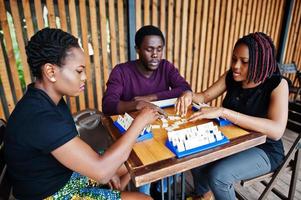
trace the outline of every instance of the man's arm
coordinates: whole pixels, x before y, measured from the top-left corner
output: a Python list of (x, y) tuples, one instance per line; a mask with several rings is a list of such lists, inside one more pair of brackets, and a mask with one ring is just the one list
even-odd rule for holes
[(123, 92), (124, 87), (121, 72), (118, 68), (117, 65), (112, 71), (107, 82), (107, 88), (104, 94), (102, 101), (102, 110), (105, 115), (111, 115), (118, 114), (118, 110), (117, 107)]

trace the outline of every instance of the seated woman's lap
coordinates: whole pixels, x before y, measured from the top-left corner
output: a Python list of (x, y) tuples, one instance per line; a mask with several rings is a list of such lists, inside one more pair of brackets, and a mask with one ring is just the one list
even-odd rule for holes
[(210, 190), (208, 189), (214, 190), (214, 187), (220, 187), (222, 183), (226, 188), (230, 188), (229, 184), (230, 185), (238, 181), (247, 179), (255, 177), (266, 173), (270, 171), (271, 167), (270, 162), (267, 156), (263, 150), (259, 148), (255, 147), (244, 151), (230, 156), (212, 163), (193, 169), (192, 172), (194, 179), (195, 187), (197, 193), (202, 194)]

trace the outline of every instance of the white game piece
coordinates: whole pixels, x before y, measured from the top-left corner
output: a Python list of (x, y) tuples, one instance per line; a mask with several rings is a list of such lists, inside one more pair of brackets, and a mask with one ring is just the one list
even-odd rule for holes
[(154, 129), (158, 129), (162, 126), (155, 124), (154, 124), (150, 126), (152, 127), (150, 128)]
[(163, 124), (166, 123), (168, 123), (168, 121), (164, 118), (159, 119), (161, 120)]
[(165, 128), (169, 126), (168, 123), (163, 123), (162, 126), (162, 128)]

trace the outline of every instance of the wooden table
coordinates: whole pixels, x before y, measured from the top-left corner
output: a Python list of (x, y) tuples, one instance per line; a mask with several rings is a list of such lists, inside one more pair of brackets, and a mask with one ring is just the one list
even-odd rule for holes
[[(136, 187), (168, 177), (214, 161), (242, 151), (266, 142), (266, 136), (262, 134), (253, 132), (246, 131), (239, 127), (230, 124), (229, 126), (219, 127), (222, 133), (230, 139), (229, 143), (179, 159), (176, 158), (174, 153), (171, 152), (165, 145), (167, 138), (167, 134), (165, 129), (153, 129), (154, 138), (140, 142), (135, 144), (126, 165), (131, 175), (131, 177)], [(117, 120), (117, 116), (110, 117), (103, 118), (103, 123), (115, 141), (121, 136), (118, 130), (113, 124), (113, 120)], [(180, 127), (183, 128), (212, 121), (213, 120), (202, 120), (195, 123), (190, 122)], [(175, 115), (173, 107), (163, 109), (170, 115)], [(160, 120), (158, 120), (153, 124), (161, 124)], [(193, 111), (189, 111), (187, 116), (191, 115)]]

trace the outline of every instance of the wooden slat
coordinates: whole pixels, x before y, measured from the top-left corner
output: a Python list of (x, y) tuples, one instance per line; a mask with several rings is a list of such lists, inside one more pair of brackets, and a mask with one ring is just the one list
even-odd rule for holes
[[(10, 114), (13, 110), (15, 105), (12, 93), (12, 89), (10, 84), (9, 82), (9, 78), (7, 70), (7, 68), (4, 57), (3, 52), (2, 45), (0, 45), (0, 77), (3, 89), (5, 94), (5, 98), (7, 103), (6, 107), (7, 107)], [(0, 113), (0, 118), (5, 115)], [(1, 107), (0, 109), (2, 109), (2, 104)], [(1, 7), (1, 3), (0, 5)], [(1, 101), (1, 97), (0, 99)]]
[(266, 1), (266, 6), (265, 10), (266, 8), (266, 13), (264, 21), (263, 30), (264, 33), (269, 34), (268, 31), (268, 26), (269, 18), (271, 10), (271, 0), (266, 0), (267, 2)]
[[(276, 47), (278, 46), (276, 38), (276, 33), (277, 25), (276, 27), (277, 21), (277, 17), (274, 17), (272, 23), (273, 25), (272, 32), (271, 34), (273, 39), (276, 46)], [(275, 11), (275, 13), (279, 14), (277, 13), (279, 13), (281, 8), (280, 9), (280, 4), (281, 4), (280, 0), (277, 0), (275, 4), (276, 4)]]
[(90, 16), (91, 28), (92, 44), (94, 55), (93, 53), (94, 67), (95, 81), (96, 95), (97, 103), (96, 103), (98, 110), (101, 110), (102, 109), (101, 104), (102, 106), (102, 97), (103, 91), (102, 87), (104, 84), (104, 83), (101, 76), (102, 73), (101, 70), (99, 46), (97, 22), (96, 5), (95, 0), (89, 0), (89, 6)]
[(46, 0), (46, 2), (48, 13), (48, 22), (50, 27), (52, 28), (56, 28), (55, 16), (54, 9), (53, 0)]
[(239, 37), (245, 36), (244, 35), (246, 24), (247, 10), (247, 6), (249, 1), (247, 0), (243, 0), (242, 5), (242, 13), (241, 17), (240, 26)]
[[(223, 1), (221, 1), (221, 12), (219, 24), (219, 28), (217, 44), (217, 49), (216, 64), (214, 65), (216, 69), (214, 75), (214, 77), (213, 82), (217, 81), (221, 75), (222, 71), (224, 67), (222, 66), (226, 63), (223, 63), (221, 62), (222, 58), (222, 53), (223, 49), (225, 52), (225, 48), (223, 46), (224, 41), (224, 37), (225, 31), (224, 33), (225, 27), (225, 23), (227, 2)], [(221, 98), (218, 98), (215, 105), (218, 106), (222, 105), (221, 104)]]
[[(182, 20), (181, 25), (182, 23), (181, 30), (181, 40), (180, 57), (179, 55), (180, 59), (179, 70), (180, 74), (184, 77), (185, 75), (185, 71), (186, 65), (185, 67), (187, 54), (187, 24), (188, 18), (187, 20), (188, 14), (188, 5), (189, 1), (184, 1), (182, 7)], [(193, 35), (192, 31), (190, 34)]]
[(192, 70), (191, 87), (192, 91), (196, 91), (197, 81), (198, 64), (200, 59), (199, 58), (199, 51), (200, 47), (199, 43), (200, 39), (201, 18), (202, 2), (203, 1), (197, 1), (196, 13), (196, 17), (195, 34), (193, 46), (194, 51), (193, 52), (193, 65)]
[(298, 10), (300, 9), (301, 1), (297, 1), (295, 6), (297, 7), (295, 8), (299, 8), (299, 9), (295, 9), (293, 13), (292, 22), (290, 28), (290, 33), (289, 42), (287, 46), (287, 50), (286, 61), (287, 62), (291, 61), (293, 57), (293, 52), (294, 52), (297, 39), (297, 35), (299, 30), (297, 29), (299, 26), (301, 18), (301, 12)]
[(10, 5), (12, 13), (14, 27), (17, 41), (20, 53), (21, 62), (23, 70), (25, 82), (26, 84), (27, 85), (32, 82), (29, 68), (27, 61), (27, 57), (25, 51), (25, 46), (22, 31), (21, 19), (19, 14), (18, 5), (16, 1), (14, 0), (10, 0)]
[[(115, 1), (108, 1), (109, 3), (109, 21), (110, 39), (110, 43), (111, 51), (110, 49), (111, 58), (111, 62), (112, 66), (114, 66), (116, 65), (118, 61), (117, 54), (116, 34), (115, 21)], [(107, 80), (106, 78), (105, 80)]]
[(222, 62), (221, 62), (223, 66), (221, 70), (221, 74), (225, 74), (224, 73), (228, 68), (229, 65), (230, 67), (230, 60), (226, 58), (230, 56), (227, 55), (232, 55), (232, 44), (230, 44), (230, 23), (235, 20), (231, 19), (231, 15), (232, 1), (229, 1), (227, 4), (227, 9), (226, 7), (227, 12), (226, 13), (225, 20), (224, 37), (223, 41), (224, 39), (223, 45), (224, 45), (222, 53)]
[(256, 14), (255, 18), (254, 31), (255, 32), (260, 31), (260, 17), (262, 16), (260, 16), (262, 5), (262, 1), (258, 1), (257, 4)]
[(174, 41), (174, 56), (173, 62), (176, 67), (179, 68), (179, 60), (180, 54), (179, 56), (180, 46), (180, 32), (181, 14), (181, 1), (176, 1), (176, 5), (175, 20), (175, 24)]
[(244, 35), (248, 35), (246, 34), (250, 33), (251, 16), (252, 14), (253, 2), (256, 2), (254, 1), (247, 1), (247, 11), (246, 16), (247, 14), (246, 19), (246, 23), (244, 31)]
[(26, 24), (26, 28), (27, 34), (28, 39), (32, 37), (34, 33), (33, 22), (32, 16), (31, 15), (30, 4), (29, 0), (23, 0), (22, 2), (24, 13), (25, 20)]
[(124, 5), (123, 1), (117, 1), (118, 5), (118, 30), (119, 46), (119, 50), (120, 62), (122, 63), (126, 61), (126, 51), (127, 51), (125, 43), (125, 32), (124, 15)]
[(251, 16), (250, 33), (255, 31), (256, 14), (258, 3), (258, 1), (254, 0), (256, 1), (253, 1)]
[(60, 28), (65, 31), (67, 31), (67, 25), (66, 16), (65, 1), (58, 1), (58, 8), (60, 20)]
[(144, 4), (143, 9), (144, 7), (143, 12), (144, 10), (144, 16), (143, 14), (144, 19), (143, 23), (145, 23), (142, 25), (150, 25), (150, 21), (151, 23), (150, 18), (150, 0), (144, 0)]
[[(216, 0), (215, 3), (215, 5), (212, 5), (215, 7), (215, 11), (213, 17), (213, 24), (214, 24), (212, 28), (213, 33), (212, 42), (212, 46), (210, 55), (209, 55), (211, 58), (209, 62), (208, 67), (209, 76), (208, 83), (207, 87), (209, 87), (213, 84), (215, 71), (219, 66), (216, 66), (217, 52), (217, 40), (219, 28), (218, 23), (219, 25), (220, 13), (220, 6), (221, 2), (220, 0)], [(214, 99), (213, 105), (215, 104), (215, 100)]]
[(136, 29), (137, 31), (140, 27), (141, 29), (142, 24), (141, 19), (142, 18), (141, 11), (141, 0), (137, 0), (135, 1), (135, 5), (136, 9), (135, 7), (136, 17)]
[[(159, 27), (158, 26), (158, 0), (152, 0), (152, 25)], [(162, 20), (161, 18), (160, 20)]]
[(43, 16), (42, 9), (41, 0), (34, 0), (35, 10), (36, 17), (38, 28), (39, 30), (43, 28), (44, 28)]
[(202, 91), (201, 86), (202, 88), (203, 74), (203, 70), (205, 58), (205, 47), (207, 28), (208, 14), (209, 4), (209, 0), (205, 0), (203, 3), (203, 7), (202, 12), (203, 12), (201, 20), (202, 20), (201, 25), (202, 25), (201, 30), (200, 49), (199, 55), (198, 57), (203, 59), (199, 59), (199, 63), (197, 75), (197, 85), (196, 92), (200, 92)]
[(172, 61), (173, 59), (173, 52), (172, 54), (173, 46), (173, 30), (173, 19), (172, 21), (173, 16), (174, 4), (174, 0), (168, 0), (168, 24), (167, 33), (169, 34), (166, 34), (167, 42), (166, 48), (167, 52), (167, 60)]
[[(108, 67), (109, 69), (108, 61), (107, 44), (107, 39), (106, 18), (106, 7), (105, 0), (100, 0), (99, 3), (100, 9), (99, 7), (100, 19), (100, 23), (101, 43), (102, 61), (103, 67), (102, 65), (103, 70), (104, 82), (106, 83), (108, 79), (109, 72)], [(97, 103), (100, 104), (100, 103), (101, 102)], [(114, 67), (113, 65), (112, 67)]]
[(264, 23), (266, 19), (266, 10), (267, 0), (262, 0), (262, 3), (260, 17), (260, 23), (259, 30), (263, 32), (265, 32), (264, 27)]
[(272, 34), (272, 29), (273, 27), (272, 20), (274, 16), (275, 12), (276, 3), (274, 1), (270, 0), (271, 3), (270, 8), (270, 13), (267, 24), (268, 27), (267, 30), (268, 28), (267, 32), (269, 36), (273, 39)]
[(185, 76), (186, 80), (190, 83), (191, 86), (191, 73), (192, 69), (193, 53), (193, 42), (194, 34), (191, 33), (194, 33), (195, 12), (195, 0), (191, 0), (190, 2), (189, 15), (189, 20), (188, 31), (187, 38), (188, 36), (187, 54), (187, 59), (185, 67), (183, 64), (182, 66), (186, 71)]
[[(159, 23), (160, 25), (160, 29), (163, 33), (165, 35), (165, 39), (167, 39), (166, 37), (167, 37), (166, 22), (165, 24), (166, 18), (166, 2), (168, 1), (164, 0), (160, 0), (160, 13), (159, 11), (160, 18)], [(165, 59), (167, 55), (166, 56), (166, 51), (164, 52), (165, 56), (164, 55)]]
[(23, 94), (18, 74), (15, 56), (14, 53), (10, 31), (8, 24), (5, 7), (4, 0), (0, 0), (0, 21), (6, 46), (6, 52), (8, 57), (9, 65), (13, 82), (14, 84), (14, 90), (18, 101), (22, 96)]
[(280, 38), (280, 32), (281, 24), (283, 20), (284, 10), (284, 5), (285, 1), (281, 0), (280, 3), (279, 12), (277, 14), (278, 17), (276, 17), (277, 21), (275, 36), (276, 34), (276, 41), (274, 41), (277, 46), (278, 46)]
[[(76, 14), (75, 0), (69, 0), (68, 4), (69, 10), (71, 30), (71, 33), (76, 37), (78, 37), (77, 17)], [(70, 102), (70, 108), (72, 113), (73, 113), (77, 112), (76, 99), (75, 97), (71, 97), (69, 98)], [(83, 102), (84, 101), (83, 94), (81, 94), (79, 98), (80, 98), (80, 102), (81, 106), (80, 106), (81, 108), (84, 107)]]
[[(301, 34), (299, 31), (298, 35), (298, 39), (297, 41), (295, 50), (293, 56), (292, 60), (294, 60), (300, 67), (300, 60), (297, 59), (301, 59)], [(299, 27), (296, 29), (299, 30), (301, 29), (301, 23), (299, 23)]]
[[(91, 67), (89, 52), (88, 43), (89, 45), (88, 36), (88, 31), (87, 20), (88, 22), (86, 11), (86, 3), (85, 1), (81, 1), (79, 2), (80, 14), (81, 29), (82, 43), (85, 55), (85, 61), (86, 65), (85, 67), (87, 79), (86, 82), (87, 88), (86, 86), (87, 91), (88, 101), (88, 108), (94, 108), (93, 80), (92, 76), (93, 78)], [(85, 108), (84, 106), (84, 108), (80, 108), (81, 110)]]
[(203, 77), (202, 89), (203, 91), (207, 89), (208, 88), (209, 74), (210, 66), (209, 68), (210, 62), (210, 56), (212, 47), (213, 31), (213, 22), (215, 6), (215, 2), (214, 1), (210, 1), (209, 4), (209, 15), (207, 29), (206, 34), (207, 32), (206, 39), (205, 54), (204, 61), (205, 59), (203, 74), (204, 75), (200, 77)]
[(239, 32), (240, 26), (239, 26), (241, 21), (241, 17), (242, 13), (241, 14), (243, 0), (238, 0), (237, 8), (236, 21), (235, 25), (234, 38), (234, 42), (236, 42), (239, 37)]
[(4, 111), (3, 107), (4, 109), (3, 104), (1, 98), (0, 99), (0, 118), (1, 118), (7, 121), (7, 119), (5, 115)]

